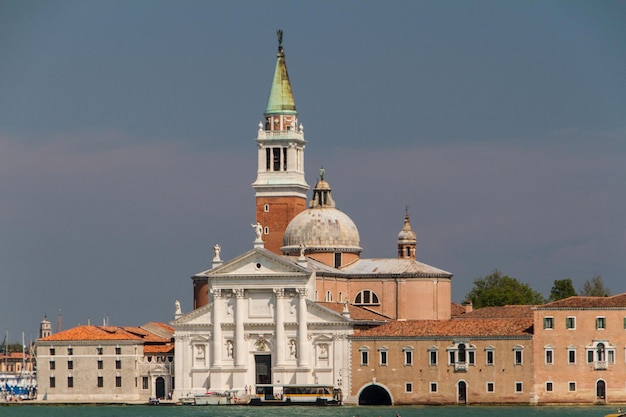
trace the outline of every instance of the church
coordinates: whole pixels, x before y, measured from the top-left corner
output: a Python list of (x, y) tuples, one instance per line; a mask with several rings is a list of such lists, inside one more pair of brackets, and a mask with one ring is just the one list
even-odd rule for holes
[(336, 398), (348, 403), (358, 403), (354, 393), (360, 388), (352, 386), (351, 336), (357, 331), (364, 330), (395, 320), (447, 320), (451, 318), (451, 273), (416, 260), (417, 240), (407, 212), (397, 240), (398, 258), (360, 258), (362, 250), (358, 228), (348, 215), (338, 209), (324, 170), (320, 170), (311, 197), (306, 199), (310, 188), (305, 179), (305, 139), (303, 126), (299, 121), (286, 63), (280, 30), (276, 63), (264, 117), (257, 130), (257, 176), (252, 185), (256, 199), (256, 221), (251, 226), (251, 249), (232, 259), (222, 261), (219, 243), (213, 247), (214, 257), (209, 268), (192, 276), (194, 309), (184, 314), (178, 305), (172, 325), (175, 331), (175, 398), (183, 398), (212, 391), (234, 391), (246, 396), (281, 397), (286, 385), (332, 386)]

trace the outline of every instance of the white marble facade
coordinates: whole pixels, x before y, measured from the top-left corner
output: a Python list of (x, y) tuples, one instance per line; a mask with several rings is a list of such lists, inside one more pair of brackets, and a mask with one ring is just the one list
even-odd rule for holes
[(207, 278), (209, 291), (209, 303), (187, 314), (178, 313), (172, 325), (175, 329), (175, 399), (207, 391), (244, 390), (258, 384), (329, 384), (348, 392), (350, 347), (348, 337), (353, 332), (350, 318), (314, 302), (315, 286), (315, 273), (307, 267), (305, 260), (294, 261), (289, 258), (277, 255), (263, 248), (257, 247), (225, 263), (214, 259), (213, 268), (196, 275)]

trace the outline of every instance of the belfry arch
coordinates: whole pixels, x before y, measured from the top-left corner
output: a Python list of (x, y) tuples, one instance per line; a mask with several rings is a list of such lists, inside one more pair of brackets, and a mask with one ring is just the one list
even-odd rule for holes
[(358, 405), (392, 405), (393, 403), (389, 390), (385, 387), (379, 384), (373, 383), (363, 387), (358, 394)]

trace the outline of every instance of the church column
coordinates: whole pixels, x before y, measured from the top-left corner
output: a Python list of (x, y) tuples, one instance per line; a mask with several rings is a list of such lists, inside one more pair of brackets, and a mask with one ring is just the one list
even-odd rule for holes
[(309, 345), (308, 340), (307, 317), (306, 296), (307, 292), (306, 288), (298, 288), (297, 290), (299, 299), (298, 310), (298, 361), (298, 366), (305, 367), (309, 365)]
[(238, 289), (234, 291), (236, 296), (235, 327), (235, 350), (236, 348), (235, 356), (236, 366), (241, 367), (246, 366), (246, 353), (244, 337), (244, 319), (245, 289)]
[(221, 324), (223, 320), (223, 298), (221, 289), (212, 289), (211, 292), (213, 296), (213, 312), (212, 316), (213, 324), (212, 356), (212, 366), (220, 366), (222, 363), (222, 333)]
[(276, 330), (275, 334), (276, 340), (276, 351), (277, 355), (276, 362), (277, 366), (285, 366), (285, 348), (286, 344), (284, 324), (285, 300), (284, 288), (274, 288), (274, 292), (276, 296), (275, 322)]

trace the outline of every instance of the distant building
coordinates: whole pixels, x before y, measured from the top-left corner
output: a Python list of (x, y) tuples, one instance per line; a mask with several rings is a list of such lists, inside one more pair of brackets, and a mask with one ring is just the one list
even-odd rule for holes
[(108, 401), (148, 401), (150, 397), (166, 398), (174, 388), (174, 358), (173, 329), (168, 325), (161, 323), (148, 323), (140, 327), (120, 326), (96, 326), (90, 325), (78, 326), (40, 339), (36, 342), (38, 362), (38, 400), (89, 402)]

